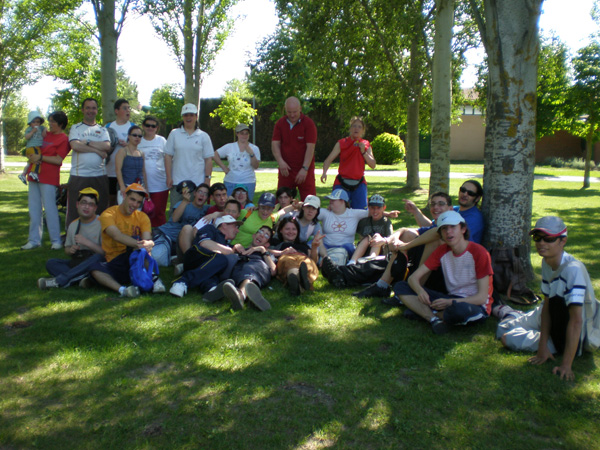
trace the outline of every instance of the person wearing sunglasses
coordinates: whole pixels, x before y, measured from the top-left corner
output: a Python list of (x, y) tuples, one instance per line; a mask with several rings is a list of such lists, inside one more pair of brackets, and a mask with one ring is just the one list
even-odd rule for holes
[(477, 206), (483, 194), (483, 190), (481, 184), (476, 180), (469, 180), (464, 182), (459, 189), (458, 200), (458, 206), (454, 206), (454, 210), (460, 213), (465, 219), (471, 233), (471, 241), (478, 243), (481, 243), (483, 237), (484, 227), (483, 215)]
[(574, 380), (572, 365), (575, 356), (581, 355), (583, 350), (597, 348), (598, 344), (593, 337), (600, 335), (600, 309), (585, 265), (566, 252), (564, 248), (567, 242), (567, 228), (562, 219), (555, 216), (547, 216), (538, 220), (530, 233), (538, 254), (542, 257), (542, 277), (541, 288), (544, 298), (543, 304), (527, 314), (503, 306), (502, 319), (498, 326), (496, 335), (504, 346), (512, 350), (537, 352), (528, 362), (537, 365), (543, 364), (549, 359), (555, 360), (554, 354), (562, 353), (562, 361), (552, 369), (552, 373), (566, 380)]
[(126, 188), (133, 183), (137, 183), (145, 187), (147, 178), (145, 173), (144, 154), (137, 148), (143, 136), (142, 130), (139, 126), (135, 125), (129, 128), (127, 139), (127, 144), (118, 151), (115, 158), (116, 173), (119, 187), (117, 194), (117, 203), (122, 204)]

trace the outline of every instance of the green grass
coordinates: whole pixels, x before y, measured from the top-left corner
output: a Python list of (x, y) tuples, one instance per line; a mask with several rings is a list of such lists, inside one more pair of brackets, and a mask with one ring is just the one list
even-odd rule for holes
[[(263, 314), (250, 309), (233, 313), (224, 302), (206, 306), (195, 292), (179, 300), (168, 295), (146, 295), (134, 300), (120, 300), (113, 293), (99, 289), (36, 290), (36, 278), (45, 276), (44, 261), (60, 254), (50, 251), (47, 241), (41, 249), (25, 252), (18, 249), (27, 240), (27, 191), (14, 174), (0, 178), (0, 253), (2, 297), (0, 308), (3, 328), (0, 334), (0, 448), (237, 449), (342, 449), (455, 448), (599, 449), (600, 389), (598, 356), (587, 354), (575, 361), (576, 383), (566, 383), (551, 375), (551, 362), (540, 367), (527, 364), (528, 355), (505, 351), (494, 338), (495, 319), (479, 327), (460, 328), (445, 336), (434, 336), (426, 325), (404, 319), (399, 308), (386, 308), (376, 300), (361, 301), (351, 296), (353, 289), (335, 290), (319, 278), (313, 292), (292, 299), (276, 280), (264, 293), (274, 308)], [(534, 217), (560, 213), (571, 228), (567, 249), (586, 263), (600, 295), (600, 244), (595, 222), (600, 204), (598, 186), (582, 192), (579, 183), (535, 182)], [(422, 206), (427, 193), (405, 193), (403, 179), (369, 177), (369, 191), (384, 193), (391, 208), (400, 209), (402, 198), (411, 198)], [(274, 188), (275, 174), (260, 174), (258, 192)], [(173, 278), (170, 267), (160, 273), (167, 286)], [(413, 225), (405, 213), (395, 223)], [(329, 186), (318, 184), (319, 195), (327, 194)], [(461, 180), (451, 180), (451, 192), (456, 192)], [(539, 256), (531, 258), (539, 276)]]

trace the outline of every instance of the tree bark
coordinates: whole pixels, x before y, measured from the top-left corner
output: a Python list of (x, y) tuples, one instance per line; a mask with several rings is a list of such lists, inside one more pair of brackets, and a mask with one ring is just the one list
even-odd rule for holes
[(417, 43), (415, 39), (411, 45), (410, 58), (411, 73), (410, 78), (409, 95), (407, 113), (407, 133), (406, 158), (407, 176), (406, 187), (411, 190), (416, 190), (420, 188), (419, 171), (419, 117), (421, 93), (424, 81), (419, 70), (421, 66), (417, 63), (418, 55)]
[(533, 183), (535, 166), (537, 58), (539, 50), (538, 21), (541, 11), (542, 0), (484, 0), (485, 22), (483, 27), (479, 16), (480, 29), (488, 57), (488, 91), (486, 136), (484, 156), (484, 192), (482, 210), (487, 223), (483, 244), (489, 249), (501, 247), (519, 248), (522, 261), (529, 277), (534, 277), (529, 257), (530, 241), (528, 234), (531, 224)]
[(590, 128), (586, 141), (586, 152), (584, 172), (583, 188), (586, 189), (590, 187), (590, 180), (591, 160), (593, 149), (593, 138), (594, 134), (595, 124), (589, 124)]
[(449, 193), (449, 186), (450, 160), (449, 161), (452, 96), (452, 64), (451, 43), (453, 34), (452, 29), (454, 22), (454, 0), (436, 0), (435, 32), (434, 41), (433, 74), (431, 148), (430, 168), (431, 167), (429, 190), (430, 194), (441, 191)]
[(198, 99), (195, 93), (194, 54), (194, 44), (193, 21), (192, 13), (193, 11), (193, 4), (192, 0), (184, 0), (184, 5), (183, 9), (184, 17), (183, 44), (184, 42), (184, 76), (185, 80), (184, 85), (184, 97), (185, 103), (192, 103), (196, 105), (198, 104)]
[(119, 35), (119, 31), (115, 28), (115, 0), (104, 0), (95, 2), (97, 24), (100, 35), (101, 61), (102, 118), (105, 124), (115, 119), (114, 108), (114, 104), (117, 98), (117, 88), (116, 83), (117, 73), (117, 44)]

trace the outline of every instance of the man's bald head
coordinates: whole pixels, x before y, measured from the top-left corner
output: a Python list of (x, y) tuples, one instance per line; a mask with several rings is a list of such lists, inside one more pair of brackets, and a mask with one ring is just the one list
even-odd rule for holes
[(296, 124), (300, 118), (302, 108), (299, 99), (295, 97), (288, 97), (285, 102), (285, 107), (286, 115), (288, 119), (292, 124)]

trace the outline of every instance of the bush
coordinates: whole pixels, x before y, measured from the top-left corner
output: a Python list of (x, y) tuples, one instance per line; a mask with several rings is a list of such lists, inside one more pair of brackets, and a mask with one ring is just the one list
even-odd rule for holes
[(399, 136), (388, 133), (383, 133), (375, 137), (371, 143), (374, 156), (378, 164), (391, 165), (402, 161), (405, 155), (405, 147), (403, 141)]
[[(585, 159), (581, 158), (573, 158), (566, 160), (560, 157), (548, 157), (543, 160), (542, 165), (549, 166), (557, 168), (563, 168), (563, 167), (576, 169), (581, 170), (585, 170)], [(590, 161), (590, 166), (591, 170), (596, 170), (597, 168), (594, 161)]]

